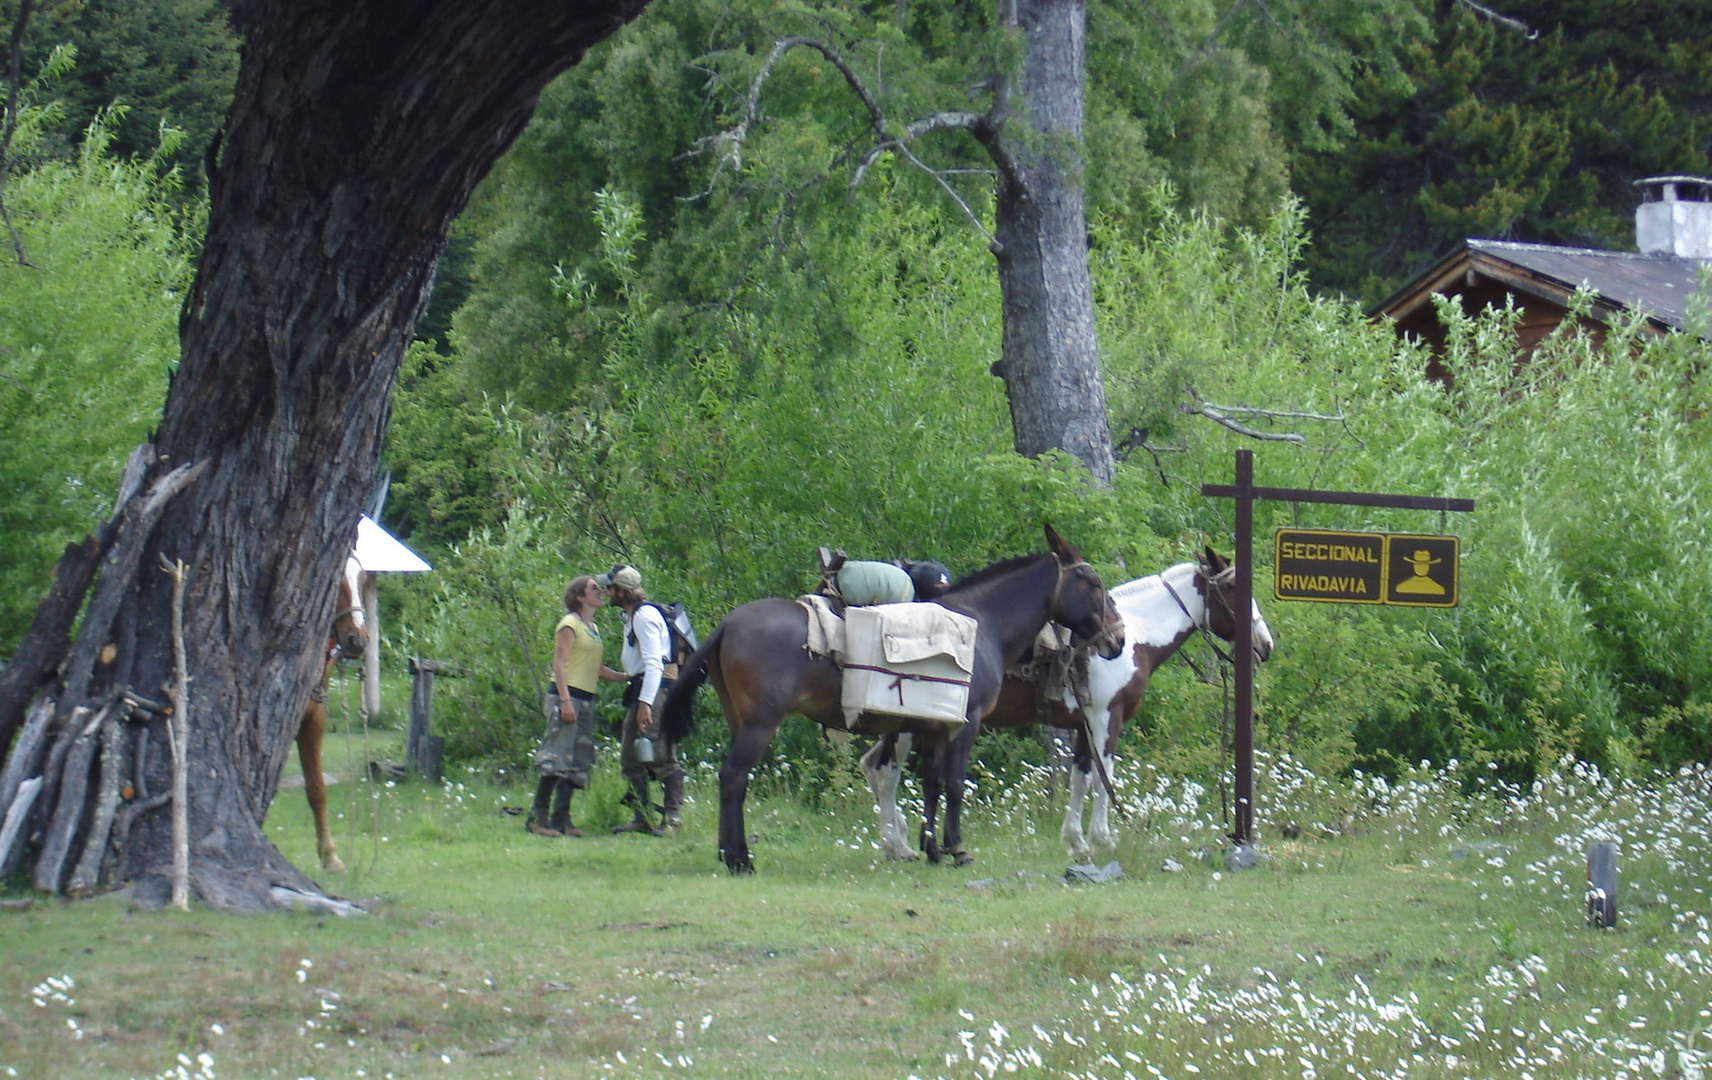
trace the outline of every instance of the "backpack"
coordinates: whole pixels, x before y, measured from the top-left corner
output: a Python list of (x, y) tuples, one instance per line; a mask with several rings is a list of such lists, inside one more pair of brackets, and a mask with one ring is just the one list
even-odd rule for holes
[[(662, 617), (668, 629), (670, 641), (668, 664), (677, 665), (687, 660), (699, 645), (692, 621), (684, 604), (680, 602), (664, 603), (653, 601), (643, 601), (643, 606), (653, 607)], [(635, 644), (635, 633), (633, 628), (630, 633), (631, 643)]]

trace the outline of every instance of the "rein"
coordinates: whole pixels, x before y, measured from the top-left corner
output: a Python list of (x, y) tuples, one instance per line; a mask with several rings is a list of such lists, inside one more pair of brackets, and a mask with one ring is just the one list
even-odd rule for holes
[[(1079, 708), (1084, 736), (1095, 767), (1110, 803), (1127, 822), (1127, 817), (1117, 797), (1113, 783), (1105, 768), (1102, 751), (1096, 740), (1086, 710)], [(1073, 631), (1072, 648), (1093, 650), (1113, 636), (1115, 631), (1122, 632), (1123, 624), (1120, 618), (1119, 622), (1102, 625), (1099, 631), (1089, 637), (1080, 645), (1075, 644)], [(1048, 606), (1050, 610), (1055, 609), (1066, 575), (1089, 564), (1085, 560), (1066, 567), (1060, 563), (1058, 577)], [(1109, 600), (1102, 583), (1101, 592), (1102, 598), (1109, 605)]]
[(1097, 744), (1085, 709), (1080, 709), (1083, 731), (1097, 773), (1111, 805), (1118, 813), (1121, 819), (1127, 823), (1129, 819), (1128, 815), (1117, 796), (1113, 783), (1104, 765), (1102, 750)]
[[(1197, 618), (1191, 613), (1171, 583), (1162, 576), (1160, 581), (1182, 612), (1190, 621), (1192, 626), (1200, 631), (1207, 644), (1223, 663), (1228, 665), (1234, 663), (1232, 657), (1222, 649), (1208, 627), (1206, 620)], [(1209, 685), (1213, 682), (1188, 653), (1179, 650), (1179, 653), (1201, 680)], [(1200, 575), (1211, 584), (1222, 585), (1226, 574), (1232, 574), (1233, 570), (1228, 568), (1219, 575), (1209, 578), (1204, 575)]]
[[(1224, 693), (1223, 720), (1221, 724), (1221, 754), (1229, 752), (1227, 736), (1230, 713), (1228, 672), (1234, 664), (1233, 658), (1222, 649), (1204, 621), (1195, 619), (1171, 584), (1162, 577), (1161, 581), (1180, 609), (1202, 635), (1208, 645), (1221, 662), (1219, 683)], [(1179, 650), (1179, 654), (1205, 685), (1213, 685), (1213, 681), (1187, 651)], [(1198, 571), (1201, 577), (1213, 585), (1221, 587), (1234, 577), (1235, 567), (1228, 567), (1216, 575), (1210, 577)], [(1221, 590), (1220, 601), (1234, 617), (1234, 613)], [(1220, 787), (1221, 803), (1225, 802), (1225, 790), (1221, 779)], [(1224, 804), (1224, 820), (1229, 821), (1229, 806)]]
[[(1047, 604), (1049, 614), (1057, 605), (1066, 576), (1077, 569), (1091, 566), (1085, 559), (1069, 566), (1057, 565), (1058, 575), (1051, 595)], [(1099, 631), (1085, 639), (1080, 646), (1075, 644), (1073, 631), (1072, 648), (1093, 648), (1111, 637), (1115, 629), (1122, 629), (1121, 619), (1118, 623), (1103, 625)], [(1103, 599), (1107, 594), (1102, 581), (1100, 589)]]

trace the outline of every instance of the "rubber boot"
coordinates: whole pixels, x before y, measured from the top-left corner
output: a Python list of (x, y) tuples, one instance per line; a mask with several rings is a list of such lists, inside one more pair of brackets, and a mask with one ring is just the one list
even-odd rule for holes
[(667, 776), (663, 782), (664, 792), (663, 796), (664, 804), (662, 810), (663, 816), (660, 826), (654, 830), (654, 835), (665, 837), (676, 837), (680, 826), (680, 812), (683, 799), (684, 777), (681, 773)]
[(653, 831), (645, 814), (647, 804), (647, 780), (633, 781), (633, 791), (625, 796), (624, 802), (633, 807), (633, 817), (630, 822), (614, 827), (613, 832), (617, 834), (626, 833), (647, 833)]
[(549, 824), (549, 806), (558, 778), (544, 775), (539, 782), (532, 809), (525, 827), (528, 832), (538, 836), (555, 837), (562, 835)]
[(569, 778), (559, 778), (554, 793), (554, 803), (549, 826), (561, 836), (570, 837), (579, 837), (584, 834), (572, 824), (569, 814), (570, 801), (575, 788)]

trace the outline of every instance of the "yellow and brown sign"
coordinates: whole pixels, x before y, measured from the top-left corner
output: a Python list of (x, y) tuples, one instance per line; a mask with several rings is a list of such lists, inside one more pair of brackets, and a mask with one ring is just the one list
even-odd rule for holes
[(1433, 607), (1455, 607), (1459, 598), (1459, 538), (1454, 536), (1398, 534), (1390, 534), (1386, 536), (1388, 550), (1385, 603), (1393, 605)]
[(1291, 529), (1281, 529), (1275, 533), (1275, 595), (1280, 599), (1377, 604), (1384, 602), (1384, 534)]
[(1436, 607), (1455, 607), (1459, 601), (1459, 538), (1452, 536), (1350, 532), (1280, 528), (1275, 533), (1275, 596), (1282, 600)]

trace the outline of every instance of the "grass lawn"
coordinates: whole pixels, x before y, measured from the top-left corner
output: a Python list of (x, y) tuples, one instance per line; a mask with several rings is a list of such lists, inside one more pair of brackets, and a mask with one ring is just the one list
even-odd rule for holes
[[(1455, 779), (1430, 773), (1403, 784), (1328, 782), (1270, 763), (1259, 820), (1288, 803), (1303, 831), (1297, 840), (1263, 839), (1261, 867), (1236, 874), (1223, 869), (1205, 792), (1133, 766), (1122, 773), (1132, 818), (1116, 855), (1127, 876), (1102, 886), (1065, 884), (1056, 799), (1042, 780), (983, 807), (967, 831), (980, 861), (966, 870), (880, 861), (865, 799), (817, 812), (781, 795), (750, 800), (757, 876), (729, 878), (715, 860), (712, 780), (693, 777), (685, 831), (673, 840), (607, 834), (618, 813), (611, 754), (590, 804), (572, 807), (591, 835), (550, 841), (522, 831), (526, 787), (480, 782), (372, 786), (345, 776), (330, 790), (346, 875), (319, 877), (326, 888), (369, 907), (365, 917), (135, 913), (121, 896), (0, 911), (0, 1075), (26, 1077), (623, 1077), (690, 1076), (985, 1077), (993, 1074), (1164, 1077), (1700, 1076), (1712, 1058), (1712, 945), (1707, 941), (1709, 780), (1703, 772), (1637, 786), (1567, 770), (1533, 793), (1458, 794)], [(1623, 843), (1619, 929), (1593, 932), (1583, 924), (1584, 842), (1595, 835)], [(290, 859), (311, 867), (314, 840), (301, 798), (283, 791), (266, 828)], [(336, 776), (364, 750), (332, 746), (326, 758)]]

